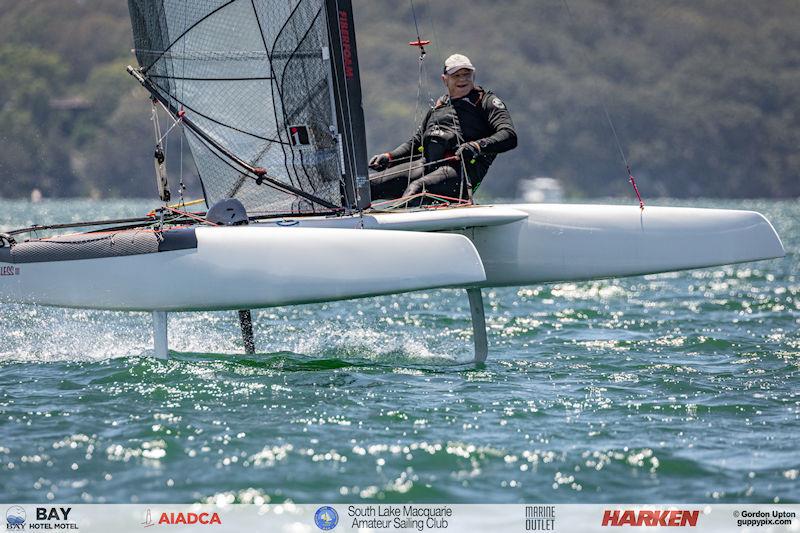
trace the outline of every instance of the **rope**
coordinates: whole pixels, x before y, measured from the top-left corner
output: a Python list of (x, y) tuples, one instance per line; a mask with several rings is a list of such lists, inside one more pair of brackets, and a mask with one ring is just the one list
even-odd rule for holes
[(428, 40), (423, 40), (420, 33), (418, 21), (413, 0), (410, 0), (417, 38), (416, 43), (408, 43), (419, 47), (420, 51), (420, 76), (421, 84), (425, 87), (430, 105), (432, 106), (434, 102), (430, 89), (426, 67), (425, 60), (427, 53), (424, 47), (425, 46), (432, 43)]
[[(417, 38), (417, 42), (421, 42), (422, 40), (420, 34), (417, 17), (416, 14), (413, 0), (410, 0), (410, 4), (411, 6), (413, 19), (414, 21)], [(422, 55), (424, 55), (424, 48), (423, 51)], [(422, 47), (420, 44), (420, 48), (422, 49)]]
[[(157, 139), (157, 143), (160, 147), (164, 141), (175, 127), (182, 123), (182, 116), (180, 116), (176, 119), (175, 119), (172, 125), (161, 137)], [(156, 112), (156, 121), (158, 125), (158, 129), (160, 133), (160, 123)], [(166, 155), (166, 148), (163, 148), (165, 153)]]
[[(418, 74), (417, 95), (415, 104), (414, 119), (414, 130), (421, 129), (422, 125), (422, 117), (420, 111), (420, 101), (422, 97), (422, 92), (423, 84), (427, 85), (423, 77), (425, 73), (424, 66), (426, 53), (424, 47), (424, 42), (421, 37), (413, 0), (410, 0), (410, 4), (416, 32), (417, 40), (415, 43), (410, 43), (408, 45), (417, 46), (420, 52), (418, 60)], [(410, 185), (412, 168), (411, 165), (408, 170), (407, 181), (407, 186)], [(411, 149), (412, 159), (416, 148), (412, 140)]]
[[(419, 57), (418, 70), (418, 84), (414, 115), (414, 121), (415, 129), (422, 129), (422, 119), (420, 111), (420, 101), (422, 92), (424, 55), (424, 49), (420, 45), (421, 52)], [(408, 168), (407, 185), (409, 185), (411, 181), (411, 167)], [(411, 149), (412, 159), (415, 152), (416, 147), (412, 139)], [(422, 143), (422, 136), (420, 141)], [(412, 1), (413, 6), (413, 0)]]
[(155, 143), (157, 147), (161, 145), (161, 140), (162, 140), (160, 123), (155, 102), (150, 102), (152, 103), (151, 116), (151, 121), (154, 127), (154, 131)]
[[(183, 127), (183, 122), (181, 119), (181, 129), (179, 155), (179, 190), (180, 204), (185, 207), (184, 202), (184, 192), (186, 188), (184, 182), (184, 141), (185, 133)], [(187, 39), (184, 35), (183, 42), (183, 59), (181, 60), (182, 78), (186, 78), (186, 53)], [(188, 3), (183, 7), (184, 13), (184, 21), (183, 28), (188, 27)], [(181, 87), (180, 91), (182, 100), (185, 100), (185, 89), (186, 79), (180, 80)]]
[[(640, 209), (643, 210), (645, 206), (637, 187), (631, 169), (630, 165), (626, 157), (616, 130), (607, 107), (603, 98), (598, 96), (599, 100), (604, 112), (604, 114), (612, 132), (615, 143), (628, 174), (628, 180), (631, 184), (639, 201)], [(574, 34), (576, 29), (577, 25), (572, 12), (566, 0), (561, 0), (569, 16), (570, 24), (573, 29)], [(584, 49), (581, 50), (585, 63), (591, 64), (591, 61)], [(595, 80), (595, 92), (600, 96), (600, 91)]]
[(164, 210), (168, 210), (169, 211), (189, 218), (198, 222), (214, 226), (218, 226), (219, 224), (209, 221), (207, 219), (189, 212), (180, 210), (169, 206), (164, 206)]
[[(438, 160), (426, 163), (421, 163), (420, 166), (424, 168), (433, 165), (440, 164), (446, 162), (450, 162), (457, 161), (458, 157), (454, 156), (450, 156)], [(380, 178), (390, 176), (402, 174), (406, 170), (400, 170), (398, 171), (389, 173), (381, 172), (369, 178), (370, 181)], [(394, 161), (409, 159), (414, 156), (408, 156), (410, 157), (399, 158)]]
[(179, 178), (179, 187), (180, 205), (185, 206), (184, 192), (186, 188), (183, 178), (184, 176), (184, 138), (185, 134), (183, 130), (183, 122), (181, 119), (180, 151)]
[[(459, 189), (459, 196), (463, 198), (463, 191), (466, 184), (468, 199), (470, 203), (473, 203), (472, 189), (467, 170), (466, 163), (463, 158), (458, 158), (460, 161), (462, 175), (461, 177)], [(465, 142), (460, 127), (460, 122), (454, 108), (452, 115), (452, 128), (456, 135), (456, 140), (459, 147)], [(452, 96), (449, 100), (449, 105), (453, 107)]]
[(453, 204), (462, 205), (470, 205), (470, 202), (459, 198), (457, 198), (425, 192), (421, 192), (412, 195), (370, 204), (370, 208), (374, 210), (379, 206), (389, 205), (389, 209), (397, 208), (403, 205), (405, 205), (412, 200), (419, 198), (432, 198), (444, 202), (440, 205), (420, 206), (429, 209), (434, 209), (449, 206)]

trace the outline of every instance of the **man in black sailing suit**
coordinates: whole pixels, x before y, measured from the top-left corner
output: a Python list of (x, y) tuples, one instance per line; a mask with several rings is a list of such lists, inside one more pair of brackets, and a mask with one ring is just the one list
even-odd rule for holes
[(469, 198), (464, 171), (473, 190), (477, 188), (498, 153), (510, 150), (517, 146), (517, 138), (510, 115), (503, 101), (493, 93), (474, 84), (474, 67), (466, 55), (454, 54), (445, 61), (442, 79), (448, 91), (428, 112), (414, 137), (391, 151), (373, 156), (369, 162), (369, 167), (380, 172), (370, 177), (372, 199), (386, 199), (403, 197), (423, 192), (463, 199)]

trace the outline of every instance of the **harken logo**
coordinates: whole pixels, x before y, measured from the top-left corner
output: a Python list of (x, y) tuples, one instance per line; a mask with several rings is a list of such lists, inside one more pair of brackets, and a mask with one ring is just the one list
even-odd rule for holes
[(26, 518), (26, 511), (20, 506), (12, 506), (7, 510), (6, 514), (7, 530), (24, 530)]
[(700, 510), (605, 510), (603, 515), (602, 526), (622, 527), (620, 526), (641, 527), (695, 527), (699, 517)]

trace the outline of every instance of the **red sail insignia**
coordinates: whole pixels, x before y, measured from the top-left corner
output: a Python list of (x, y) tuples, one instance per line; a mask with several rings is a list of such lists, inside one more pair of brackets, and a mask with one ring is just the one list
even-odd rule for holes
[(353, 57), (350, 32), (350, 25), (347, 12), (343, 10), (339, 10), (339, 26), (340, 32), (345, 76), (349, 80), (354, 77)]

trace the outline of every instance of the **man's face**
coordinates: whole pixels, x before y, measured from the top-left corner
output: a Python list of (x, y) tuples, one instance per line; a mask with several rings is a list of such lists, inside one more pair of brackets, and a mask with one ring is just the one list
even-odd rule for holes
[(446, 87), (451, 98), (460, 98), (466, 96), (474, 87), (474, 71), (466, 68), (463, 68), (449, 75), (446, 74), (442, 75), (442, 79)]

